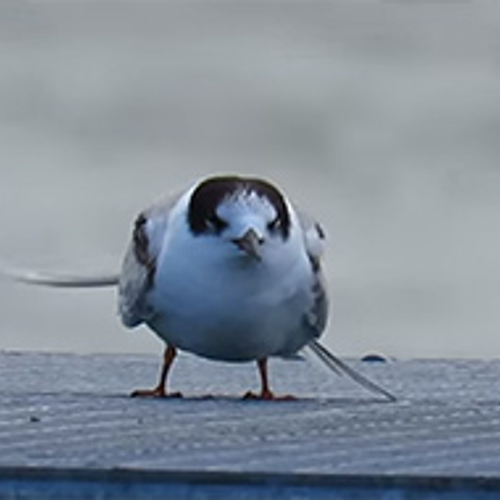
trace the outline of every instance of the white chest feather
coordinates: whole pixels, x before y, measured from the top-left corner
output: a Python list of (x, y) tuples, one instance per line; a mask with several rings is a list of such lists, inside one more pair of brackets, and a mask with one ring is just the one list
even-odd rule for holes
[(239, 255), (230, 247), (214, 238), (196, 238), (187, 245), (178, 235), (175, 240), (167, 241), (160, 258), (154, 289), (150, 292), (149, 302), (156, 314), (150, 324), (163, 339), (176, 346), (206, 357), (229, 360), (255, 359), (275, 354), (286, 354), (296, 351), (307, 342), (306, 332), (301, 333), (304, 316), (312, 306), (312, 274), (310, 264), (297, 239), (284, 247), (270, 246), (264, 250), (262, 261), (251, 260), (247, 255)]

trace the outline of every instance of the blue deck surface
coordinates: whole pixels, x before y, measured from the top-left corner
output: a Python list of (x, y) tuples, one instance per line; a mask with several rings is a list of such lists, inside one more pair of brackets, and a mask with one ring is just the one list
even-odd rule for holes
[(500, 376), (500, 361), (391, 361), (387, 363), (364, 363), (352, 360), (350, 364), (396, 394), (399, 401), (392, 403), (378, 399), (344, 378), (338, 378), (309, 361), (272, 361), (270, 370), (276, 392), (296, 394), (300, 400), (289, 402), (242, 401), (239, 396), (257, 385), (256, 369), (250, 364), (219, 364), (181, 355), (172, 377), (172, 389), (183, 391), (185, 399), (145, 400), (128, 398), (130, 390), (154, 384), (160, 359), (151, 356), (8, 353), (0, 353), (0, 498), (159, 498), (168, 493), (177, 498), (275, 498), (278, 494), (293, 498), (500, 498), (500, 400), (497, 387)]

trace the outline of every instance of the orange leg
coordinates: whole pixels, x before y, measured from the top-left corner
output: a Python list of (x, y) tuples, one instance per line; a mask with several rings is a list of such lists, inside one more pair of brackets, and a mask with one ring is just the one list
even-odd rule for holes
[(164, 352), (163, 362), (159, 382), (155, 388), (146, 390), (136, 390), (132, 392), (131, 397), (182, 397), (181, 393), (167, 393), (166, 389), (167, 377), (170, 369), (177, 354), (176, 350), (173, 346), (167, 345)]
[(243, 399), (273, 400), (287, 401), (296, 400), (293, 396), (288, 395), (284, 396), (275, 396), (271, 390), (269, 385), (267, 365), (267, 358), (263, 358), (258, 360), (257, 359), (257, 363), (261, 384), (261, 391), (258, 395), (252, 392), (247, 392), (243, 397)]

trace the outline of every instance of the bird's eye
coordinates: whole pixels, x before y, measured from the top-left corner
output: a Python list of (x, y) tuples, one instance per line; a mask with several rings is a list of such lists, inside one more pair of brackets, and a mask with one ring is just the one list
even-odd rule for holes
[(277, 217), (268, 223), (267, 227), (270, 232), (273, 232), (279, 230), (281, 227), (281, 219), (278, 217)]
[(228, 225), (228, 223), (224, 220), (220, 218), (217, 214), (212, 214), (207, 220), (208, 226), (216, 232), (219, 233), (223, 231)]

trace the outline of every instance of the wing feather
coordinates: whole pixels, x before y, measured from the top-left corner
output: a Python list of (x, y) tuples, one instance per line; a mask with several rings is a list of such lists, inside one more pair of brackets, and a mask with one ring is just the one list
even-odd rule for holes
[(320, 224), (304, 211), (296, 210), (303, 235), (304, 242), (308, 256), (315, 270), (319, 271), (321, 261), (324, 251), (325, 237), (325, 233)]
[(310, 215), (303, 211), (296, 209), (299, 223), (302, 231), (304, 244), (313, 272), (312, 295), (313, 293), (313, 304), (310, 310), (305, 314), (304, 319), (306, 325), (311, 331), (312, 338), (319, 338), (326, 326), (329, 306), (325, 283), (321, 266), (321, 259), (324, 252), (324, 246), (325, 234), (319, 223), (314, 220)]
[(181, 196), (178, 194), (155, 205), (139, 214), (135, 222), (131, 241), (124, 258), (119, 283), (119, 312), (125, 326), (134, 327), (151, 318), (154, 313), (148, 305), (147, 296), (154, 282), (158, 260), (162, 247), (165, 234), (168, 229), (168, 222), (172, 208)]
[(339, 375), (346, 375), (360, 385), (374, 393), (382, 395), (390, 401), (396, 401), (395, 396), (359, 373), (350, 367), (327, 349), (317, 339), (321, 334), (326, 326), (328, 311), (328, 300), (321, 267), (321, 259), (324, 249), (325, 234), (321, 226), (305, 212), (297, 211), (304, 238), (304, 243), (315, 274), (315, 279), (312, 290), (314, 297), (313, 306), (305, 318), (308, 325), (312, 330), (315, 338), (311, 339), (308, 345), (310, 349), (326, 366)]

